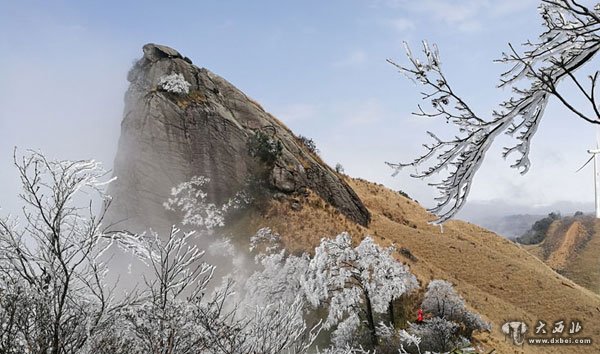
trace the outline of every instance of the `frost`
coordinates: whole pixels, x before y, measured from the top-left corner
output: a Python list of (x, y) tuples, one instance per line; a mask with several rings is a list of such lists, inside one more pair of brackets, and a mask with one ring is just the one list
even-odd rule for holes
[(353, 313), (340, 323), (339, 323), (335, 331), (333, 331), (331, 340), (334, 345), (338, 347), (342, 347), (348, 343), (352, 342), (352, 338), (355, 332), (360, 324), (360, 320), (356, 313)]
[(257, 231), (255, 235), (250, 238), (250, 252), (257, 250), (261, 245), (264, 249), (264, 251), (259, 253), (259, 256), (265, 253), (269, 254), (270, 253), (274, 252), (280, 248), (280, 244), (281, 238), (279, 234), (273, 231), (268, 227), (263, 227)]
[[(441, 174), (440, 180), (430, 184), (438, 189), (437, 205), (429, 210), (439, 217), (434, 223), (441, 223), (451, 218), (462, 208), (471, 189), (473, 180), (493, 142), (504, 133), (515, 139), (514, 143), (505, 147), (502, 153), (503, 158), (515, 158), (510, 166), (525, 175), (532, 164), (529, 158), (532, 140), (544, 116), (545, 110), (552, 97), (562, 104), (573, 116), (593, 124), (600, 124), (599, 103), (595, 91), (600, 73), (594, 70), (591, 75), (579, 76), (580, 69), (589, 64), (600, 50), (600, 14), (597, 6), (592, 9), (573, 1), (559, 0), (543, 0), (539, 7), (545, 29), (535, 41), (526, 41), (519, 51), (512, 44), (497, 62), (507, 64), (507, 71), (501, 74), (498, 87), (510, 90), (512, 95), (487, 117), (478, 115), (448, 81), (441, 68), (438, 48), (424, 41), (422, 45), (423, 58), (418, 58), (405, 43), (405, 49), (408, 62), (406, 66), (387, 60), (414, 82), (423, 86), (422, 97), (432, 107), (427, 109), (419, 105), (415, 115), (420, 117), (437, 118), (453, 125), (456, 131), (446, 138), (427, 132), (432, 141), (424, 145), (425, 151), (411, 162), (387, 164), (396, 172), (407, 167), (416, 169), (411, 178), (428, 179)], [(575, 100), (571, 94), (580, 95), (583, 101)], [(563, 81), (568, 81), (570, 86), (563, 88)]]
[(190, 89), (191, 85), (190, 83), (186, 81), (183, 75), (179, 73), (171, 73), (170, 75), (164, 76), (160, 78), (158, 85), (159, 87), (168, 92), (179, 94), (188, 94)]
[(363, 313), (372, 335), (372, 342), (376, 345), (377, 339), (374, 318), (374, 313), (385, 313), (393, 300), (398, 298), (403, 294), (418, 287), (416, 279), (404, 265), (394, 259), (392, 255), (394, 248), (383, 248), (377, 245), (371, 237), (366, 237), (356, 248), (352, 247), (351, 239), (349, 233), (342, 233), (332, 240), (323, 239), (315, 251), (314, 257), (310, 261), (307, 275), (303, 280), (302, 285), (309, 301), (315, 307), (327, 302), (328, 314), (323, 327), (330, 328), (346, 318), (356, 313)]
[(190, 181), (186, 181), (171, 189), (171, 197), (163, 204), (166, 209), (172, 211), (183, 212), (182, 224), (194, 226), (207, 230), (211, 230), (215, 228), (224, 226), (225, 217), (227, 212), (233, 210), (238, 209), (249, 203), (250, 199), (242, 192), (238, 193), (221, 206), (211, 203), (207, 201), (208, 194), (204, 191), (204, 187), (210, 182), (209, 178), (202, 176), (193, 176)]

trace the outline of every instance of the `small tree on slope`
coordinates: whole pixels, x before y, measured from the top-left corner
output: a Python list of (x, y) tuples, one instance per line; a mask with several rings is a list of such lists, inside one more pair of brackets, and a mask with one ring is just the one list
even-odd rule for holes
[(375, 313), (386, 313), (392, 301), (407, 292), (418, 287), (416, 278), (410, 273), (406, 267), (392, 257), (393, 248), (383, 248), (377, 245), (371, 237), (367, 237), (356, 247), (352, 247), (350, 235), (346, 233), (342, 233), (332, 240), (328, 239), (322, 239), (321, 243), (315, 250), (315, 255), (310, 261), (307, 275), (303, 282), (304, 289), (310, 303), (315, 307), (326, 303), (329, 311), (323, 327), (328, 328), (337, 325), (338, 329), (334, 336), (334, 341), (340, 343), (348, 340), (353, 333), (357, 330), (360, 323), (359, 316), (367, 322), (371, 344), (376, 347), (378, 341), (376, 330)]

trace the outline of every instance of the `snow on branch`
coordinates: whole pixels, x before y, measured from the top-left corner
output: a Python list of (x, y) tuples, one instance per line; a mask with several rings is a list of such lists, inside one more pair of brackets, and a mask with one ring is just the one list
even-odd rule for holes
[(250, 202), (250, 198), (243, 192), (239, 192), (223, 204), (219, 206), (208, 201), (208, 193), (204, 190), (206, 185), (211, 181), (208, 177), (200, 176), (194, 176), (188, 181), (179, 184), (171, 190), (171, 197), (162, 205), (168, 210), (175, 212), (179, 212), (183, 214), (182, 225), (188, 225), (195, 226), (201, 229), (210, 230), (215, 228), (224, 226), (225, 219), (227, 212), (238, 209), (246, 205)]
[[(423, 60), (413, 54), (409, 47), (405, 44), (409, 65), (405, 66), (388, 59), (400, 72), (426, 88), (421, 97), (432, 106), (426, 109), (419, 104), (416, 116), (444, 119), (456, 127), (459, 133), (449, 139), (444, 139), (432, 132), (427, 132), (433, 142), (424, 145), (426, 152), (409, 163), (386, 163), (398, 173), (402, 168), (411, 166), (417, 168), (417, 172), (410, 175), (415, 178), (427, 179), (441, 173), (445, 174), (441, 181), (429, 184), (437, 188), (439, 195), (436, 199), (436, 206), (429, 210), (439, 217), (434, 223), (439, 224), (453, 217), (463, 206), (471, 188), (474, 177), (493, 141), (503, 132), (516, 140), (515, 145), (506, 147), (501, 155), (505, 158), (515, 154), (515, 162), (510, 166), (519, 170), (521, 174), (527, 173), (530, 167), (529, 153), (532, 139), (536, 132), (550, 97), (555, 97), (576, 116), (590, 123), (600, 124), (600, 111), (595, 93), (598, 71), (589, 76), (588, 88), (574, 73), (591, 60), (600, 48), (600, 38), (598, 34), (600, 23), (600, 8), (598, 4), (591, 10), (574, 1), (545, 0), (539, 9), (546, 29), (539, 37), (537, 42), (529, 41), (523, 44), (524, 51), (520, 53), (511, 44), (498, 62), (510, 65), (510, 69), (501, 75), (499, 88), (511, 88), (512, 97), (502, 102), (489, 118), (478, 116), (453, 88), (443, 73), (437, 47), (423, 42)], [(564, 79), (572, 81), (591, 107), (587, 111), (572, 105), (558, 88), (558, 84)], [(524, 83), (528, 88), (518, 87)]]

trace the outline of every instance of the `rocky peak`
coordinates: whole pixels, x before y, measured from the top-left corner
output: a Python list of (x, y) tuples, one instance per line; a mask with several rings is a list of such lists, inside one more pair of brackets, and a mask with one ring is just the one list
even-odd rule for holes
[[(172, 187), (195, 176), (202, 175), (211, 179), (208, 189), (209, 198), (217, 202), (222, 201), (248, 186), (249, 181), (262, 179), (273, 194), (292, 194), (309, 188), (350, 219), (362, 225), (368, 225), (370, 215), (360, 199), (347, 183), (304, 144), (282, 123), (230, 83), (206, 69), (193, 65), (191, 60), (170, 47), (147, 43), (143, 48), (143, 57), (135, 63), (128, 75), (130, 86), (125, 96), (125, 107), (118, 152), (115, 160), (114, 173), (118, 178), (109, 191), (114, 198), (111, 214), (127, 220), (126, 226), (146, 225), (156, 229), (172, 223), (162, 205), (169, 195)], [(260, 151), (251, 153), (253, 143), (258, 150), (267, 148), (270, 158), (265, 158)], [(164, 81), (171, 75), (175, 86), (167, 86)]]

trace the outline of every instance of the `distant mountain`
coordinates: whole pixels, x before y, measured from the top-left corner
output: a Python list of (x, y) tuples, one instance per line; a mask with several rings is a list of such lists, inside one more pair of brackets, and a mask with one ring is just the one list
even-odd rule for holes
[(563, 217), (552, 219), (547, 217), (541, 220), (546, 220), (545, 233), (539, 243), (524, 247), (545, 262), (551, 268), (582, 286), (600, 294), (600, 248), (600, 220), (591, 215), (577, 215), (579, 216)]
[(490, 201), (469, 201), (463, 209), (457, 216), (458, 219), (462, 219), (481, 226), (508, 238), (513, 239), (522, 235), (529, 230), (535, 222), (547, 216), (549, 213), (558, 211), (564, 215), (572, 215), (578, 211), (590, 212), (594, 208), (593, 203), (584, 203), (561, 201), (546, 205), (540, 206), (516, 205), (504, 200), (492, 200)]
[(495, 232), (510, 239), (514, 239), (522, 235), (529, 230), (534, 222), (544, 217), (542, 215), (519, 214), (517, 215), (511, 215), (495, 217), (490, 217), (477, 222), (478, 225)]

